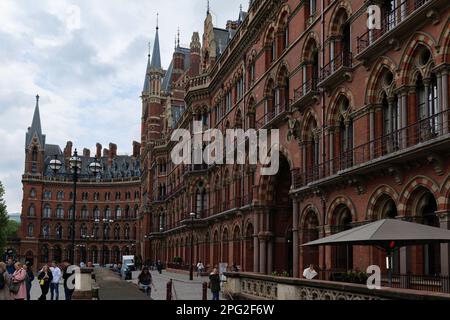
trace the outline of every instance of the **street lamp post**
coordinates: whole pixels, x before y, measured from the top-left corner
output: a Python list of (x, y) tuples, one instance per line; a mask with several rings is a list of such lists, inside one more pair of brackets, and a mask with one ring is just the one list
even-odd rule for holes
[[(70, 158), (69, 163), (71, 171), (73, 183), (73, 200), (72, 207), (73, 205), (71, 232), (71, 239), (72, 243), (71, 248), (71, 262), (73, 266), (75, 263), (75, 234), (76, 208), (77, 186), (78, 178), (81, 173), (82, 165), (82, 161), (78, 154), (77, 150), (75, 149), (74, 155)], [(58, 159), (58, 155), (55, 155), (53, 160), (50, 161), (50, 167), (56, 175), (62, 166), (62, 162)], [(92, 173), (96, 175), (102, 170), (101, 164), (98, 161), (96, 157), (93, 163), (89, 164), (89, 168)]]
[(190, 213), (191, 221), (191, 232), (190, 251), (190, 268), (189, 279), (192, 280), (193, 280), (193, 248), (194, 240), (193, 242), (194, 228), (194, 218), (196, 217), (196, 213), (192, 212)]

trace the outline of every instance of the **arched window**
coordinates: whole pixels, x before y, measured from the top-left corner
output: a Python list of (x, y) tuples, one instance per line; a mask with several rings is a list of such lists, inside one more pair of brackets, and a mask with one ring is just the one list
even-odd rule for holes
[(122, 209), (120, 207), (116, 207), (116, 211), (115, 213), (116, 219), (121, 219), (122, 217)]
[(50, 228), (48, 224), (44, 224), (42, 228), (42, 236), (44, 239), (48, 239), (50, 236)]
[(36, 163), (38, 159), (38, 152), (37, 147), (33, 147), (32, 154), (32, 168), (31, 168), (33, 173), (36, 173), (37, 171), (37, 163)]
[(35, 211), (35, 207), (34, 204), (31, 204), (28, 211), (28, 216), (31, 217), (35, 217), (36, 213)]
[(64, 217), (64, 210), (62, 206), (63, 205), (58, 205), (57, 208), (56, 213), (56, 217), (59, 219), (63, 219)]
[(111, 209), (108, 207), (106, 207), (105, 212), (105, 218), (107, 219), (111, 219)]
[(69, 212), (69, 219), (73, 219), (73, 217), (75, 213), (74, 212), (74, 208), (72, 207), (70, 207)]
[(117, 223), (114, 229), (114, 239), (116, 240), (120, 240), (120, 227)]
[(343, 169), (351, 167), (353, 163), (353, 150), (352, 152), (353, 144), (353, 122), (349, 114), (349, 101), (345, 96), (340, 99), (339, 130), (339, 140), (340, 148), (339, 152), (341, 161), (341, 169)]
[(48, 245), (43, 245), (41, 248), (41, 262), (44, 263), (48, 263), (49, 261), (49, 250), (47, 246)]
[(99, 220), (100, 218), (100, 211), (98, 207), (95, 207), (94, 210), (94, 220)]
[(34, 199), (35, 197), (36, 199), (36, 191), (33, 187), (30, 191), (30, 198)]
[(207, 208), (207, 196), (206, 191), (203, 187), (203, 185), (202, 185), (197, 189), (195, 197), (196, 197), (196, 208), (197, 218), (201, 218), (204, 217), (206, 212), (205, 212)]
[(128, 224), (125, 225), (125, 230), (124, 234), (125, 240), (129, 240), (130, 238), (130, 228)]
[(50, 204), (49, 206), (48, 204), (44, 206), (44, 218), (51, 218), (51, 209)]
[(81, 211), (82, 220), (83, 219), (88, 219), (89, 217), (89, 212), (87, 208), (87, 207), (84, 206)]
[(56, 239), (58, 240), (62, 240), (63, 236), (63, 229), (61, 225), (59, 224), (58, 224), (55, 229)]
[(31, 222), (30, 224), (28, 224), (27, 232), (27, 236), (30, 237), (34, 237), (34, 226)]

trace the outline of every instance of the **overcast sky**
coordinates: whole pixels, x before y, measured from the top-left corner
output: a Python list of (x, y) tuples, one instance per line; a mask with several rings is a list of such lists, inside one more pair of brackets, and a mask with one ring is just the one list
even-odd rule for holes
[[(68, 140), (73, 141), (75, 147), (81, 150), (85, 147), (95, 150), (95, 145), (98, 141), (106, 148), (110, 142), (118, 143), (118, 153), (131, 153), (133, 140), (140, 141), (140, 118), (141, 112), (140, 95), (143, 84), (148, 52), (148, 41), (153, 42), (156, 22), (156, 13), (159, 12), (160, 39), (162, 62), (166, 68), (172, 56), (175, 35), (180, 27), (182, 45), (189, 46), (192, 32), (198, 31), (202, 34), (207, 0), (78, 0), (0, 0), (0, 179), (5, 187), (9, 213), (21, 212), (22, 191), (21, 178), (24, 166), (24, 145), (26, 129), (31, 125), (36, 94), (40, 95), (40, 111), (43, 131), (49, 144), (58, 144), (63, 148)], [(210, 0), (214, 25), (223, 28), (229, 19), (237, 20), (240, 3), (247, 9), (249, 0)]]

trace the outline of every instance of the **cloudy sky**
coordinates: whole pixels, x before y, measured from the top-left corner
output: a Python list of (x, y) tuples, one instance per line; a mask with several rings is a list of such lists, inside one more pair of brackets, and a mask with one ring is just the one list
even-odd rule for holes
[[(5, 185), (8, 211), (14, 213), (21, 211), (21, 176), (24, 166), (24, 145), (26, 128), (31, 125), (36, 94), (40, 94), (40, 109), (43, 132), (47, 135), (47, 143), (63, 146), (70, 139), (79, 150), (85, 147), (95, 150), (96, 141), (106, 146), (111, 142), (117, 143), (119, 154), (131, 153), (131, 142), (140, 139), (140, 94), (142, 89), (148, 52), (148, 41), (152, 42), (154, 37), (157, 11), (159, 19), (162, 62), (167, 68), (172, 55), (175, 35), (179, 26), (181, 33), (181, 44), (188, 46), (193, 31), (203, 32), (203, 24), (206, 13), (206, 0), (39, 0), (0, 0), (0, 180)], [(247, 9), (248, 0), (210, 0), (215, 26), (224, 27), (227, 19), (237, 19), (240, 3)]]

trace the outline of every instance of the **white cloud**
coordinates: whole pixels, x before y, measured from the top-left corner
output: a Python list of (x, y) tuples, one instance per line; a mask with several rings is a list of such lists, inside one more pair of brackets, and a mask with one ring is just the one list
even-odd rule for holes
[[(161, 53), (163, 66), (168, 66), (172, 57), (174, 37), (179, 27), (181, 31), (181, 43), (188, 45), (193, 31), (202, 32), (206, 9), (206, 0), (159, 1), (155, 0), (45, 0), (41, 1), (27, 0), (0, 0), (0, 96), (0, 180), (5, 184), (7, 205), (10, 212), (20, 212), (22, 197), (21, 175), (24, 167), (24, 147), (25, 133), (32, 120), (36, 93), (40, 94), (42, 128), (47, 137), (47, 143), (56, 144), (64, 147), (67, 140), (71, 140), (80, 150), (84, 147), (94, 147), (97, 141), (106, 146), (111, 142), (118, 143), (119, 153), (130, 153), (132, 140), (140, 141), (140, 125), (141, 105), (139, 97), (141, 92), (147, 60), (148, 41), (153, 42), (157, 11), (159, 15)], [(241, 2), (245, 8), (248, 1), (223, 1), (215, 0), (210, 3), (218, 27), (224, 27), (227, 19), (237, 19)]]

